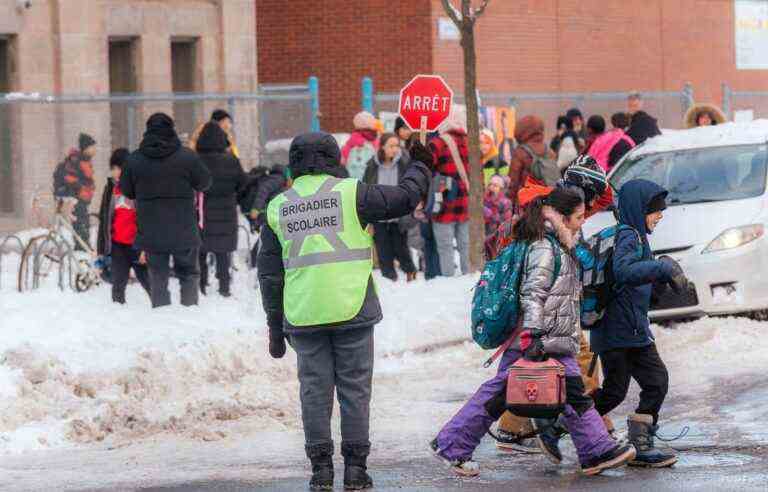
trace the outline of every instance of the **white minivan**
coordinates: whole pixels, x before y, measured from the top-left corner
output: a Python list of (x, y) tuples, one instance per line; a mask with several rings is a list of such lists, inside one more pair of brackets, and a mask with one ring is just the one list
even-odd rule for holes
[[(731, 123), (682, 131), (665, 132), (630, 151), (610, 173), (609, 179), (615, 191), (632, 179), (644, 179), (652, 181), (669, 190), (668, 207), (658, 228), (648, 239), (656, 255), (666, 254), (679, 261), (692, 283), (690, 291), (681, 295), (668, 294), (652, 304), (650, 316), (656, 320), (757, 312), (768, 312), (768, 241), (765, 234), (768, 223), (768, 197), (766, 193), (768, 150), (768, 119), (746, 123)], [(604, 212), (587, 221), (584, 230), (586, 237), (616, 222), (611, 212)]]

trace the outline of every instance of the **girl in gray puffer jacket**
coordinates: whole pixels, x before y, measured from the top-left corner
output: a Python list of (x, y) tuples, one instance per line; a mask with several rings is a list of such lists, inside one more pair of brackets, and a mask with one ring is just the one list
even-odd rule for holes
[[(579, 350), (580, 324), (580, 295), (579, 266), (571, 252), (584, 219), (585, 208), (583, 196), (574, 191), (558, 188), (546, 197), (538, 198), (527, 207), (525, 214), (514, 227), (515, 241), (526, 241), (531, 244), (519, 293), (522, 312), (522, 333), (502, 356), (496, 376), (482, 385), (458, 413), (446, 424), (432, 443), (433, 450), (437, 456), (450, 464), (456, 474), (468, 476), (479, 474), (477, 466), (472, 460), (472, 454), (493, 423), (505, 411), (504, 398), (508, 368), (522, 356), (534, 361), (550, 355), (562, 363), (566, 374), (566, 406), (561, 421), (571, 434), (584, 473), (590, 475), (624, 464), (636, 455), (633, 446), (620, 446), (610, 436), (590, 397), (586, 396), (579, 366), (575, 358)], [(548, 424), (539, 437), (541, 447), (554, 462), (562, 460), (557, 444), (561, 430)], [(560, 255), (560, 269), (556, 276), (555, 255)]]

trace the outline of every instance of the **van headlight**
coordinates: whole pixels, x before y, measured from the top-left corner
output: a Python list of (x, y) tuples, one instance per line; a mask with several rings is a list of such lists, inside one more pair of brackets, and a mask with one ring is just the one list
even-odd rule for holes
[(723, 232), (716, 238), (704, 249), (702, 253), (708, 253), (732, 249), (742, 246), (760, 238), (764, 235), (765, 227), (761, 224), (752, 224), (754, 225), (743, 226), (729, 229)]

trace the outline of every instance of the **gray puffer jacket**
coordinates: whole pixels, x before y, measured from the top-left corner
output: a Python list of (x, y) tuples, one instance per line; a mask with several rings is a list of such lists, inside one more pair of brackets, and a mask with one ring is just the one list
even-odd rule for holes
[[(553, 282), (555, 266), (555, 253), (551, 242), (546, 238), (532, 244), (527, 257), (525, 273), (521, 283), (520, 295), (524, 329), (537, 329), (546, 333), (542, 339), (545, 351), (550, 354), (576, 355), (579, 351), (581, 331), (580, 320), (580, 299), (581, 287), (579, 277), (578, 264), (565, 247), (559, 245), (561, 264), (559, 275)], [(519, 348), (519, 339), (516, 346)]]

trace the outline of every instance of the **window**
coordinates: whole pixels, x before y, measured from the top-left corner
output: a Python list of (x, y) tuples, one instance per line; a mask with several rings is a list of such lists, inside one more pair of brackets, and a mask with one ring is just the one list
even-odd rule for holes
[[(9, 214), (17, 212), (18, 199), (20, 195), (19, 184), (16, 165), (14, 161), (13, 150), (14, 129), (13, 124), (13, 106), (9, 104), (0, 104), (0, 213)], [(12, 92), (13, 88), (13, 38), (0, 36), (0, 94)]]
[[(198, 87), (197, 78), (197, 39), (177, 39), (172, 41), (171, 46), (172, 92), (177, 93), (191, 93), (196, 91)], [(177, 131), (181, 137), (191, 135), (198, 121), (197, 114), (198, 103), (190, 101), (180, 101), (174, 103), (173, 108)]]
[(625, 183), (634, 179), (645, 179), (660, 185), (669, 191), (668, 204), (673, 205), (724, 201), (757, 197), (765, 193), (767, 180), (768, 145), (761, 144), (697, 149), (643, 155), (625, 160), (611, 177), (611, 185), (617, 190)]
[[(109, 81), (111, 94), (130, 94), (138, 91), (136, 71), (136, 40), (131, 38), (123, 39), (116, 38), (109, 41)], [(113, 147), (128, 147), (133, 142), (129, 142), (129, 129), (131, 125), (135, 128), (137, 123), (131, 120), (127, 102), (110, 103), (111, 140)]]

